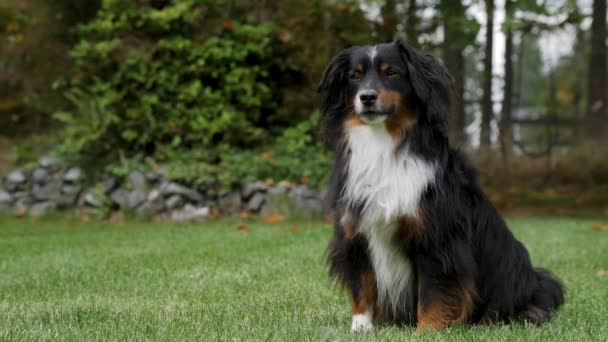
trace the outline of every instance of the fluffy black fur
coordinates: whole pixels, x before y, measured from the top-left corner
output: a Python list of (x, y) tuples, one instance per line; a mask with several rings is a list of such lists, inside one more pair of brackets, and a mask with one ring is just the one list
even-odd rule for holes
[[(383, 317), (387, 322), (399, 322), (415, 325), (418, 319), (416, 310), (438, 302), (447, 306), (461, 304), (454, 297), (455, 293), (464, 289), (473, 297), (473, 310), (459, 320), (471, 323), (524, 320), (537, 324), (547, 321), (564, 300), (562, 286), (549, 272), (532, 266), (527, 250), (514, 236), (478, 184), (475, 170), (461, 154), (449, 147), (446, 130), (452, 87), (451, 79), (441, 64), (432, 56), (412, 48), (399, 40), (393, 44), (407, 70), (403, 79), (410, 94), (402, 94), (415, 110), (416, 123), (401, 141), (399, 149), (408, 146), (410, 153), (438, 165), (435, 180), (424, 193), (419, 204), (420, 212), (424, 213), (423, 233), (415, 238), (413, 234), (396, 234), (394, 240), (414, 266), (415, 276), (414, 288), (402, 294), (410, 305), (399, 309), (397, 314)], [(362, 282), (361, 274), (371, 266), (367, 240), (359, 233), (349, 237), (340, 221), (341, 215), (348, 210), (355, 217), (361, 215), (363, 204), (348, 206), (342, 198), (350, 155), (345, 140), (345, 121), (352, 113), (350, 108), (355, 89), (349, 82), (349, 73), (354, 67), (351, 56), (366, 47), (354, 47), (340, 53), (332, 59), (324, 73), (319, 89), (324, 101), (324, 132), (335, 151), (335, 162), (329, 184), (328, 202), (336, 216), (334, 235), (328, 250), (330, 274), (349, 290), (355, 300), (360, 297)], [(375, 313), (389, 311), (375, 307)]]

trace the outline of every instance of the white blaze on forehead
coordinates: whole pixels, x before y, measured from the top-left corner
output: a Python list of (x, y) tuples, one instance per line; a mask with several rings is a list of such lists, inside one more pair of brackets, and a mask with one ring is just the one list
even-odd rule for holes
[(371, 60), (372, 65), (373, 63), (373, 61), (377, 54), (377, 50), (376, 46), (372, 46), (374, 47), (371, 47), (369, 51), (369, 55)]

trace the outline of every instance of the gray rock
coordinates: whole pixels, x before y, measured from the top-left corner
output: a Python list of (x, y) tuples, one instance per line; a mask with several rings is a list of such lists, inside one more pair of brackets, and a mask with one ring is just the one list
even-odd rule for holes
[(290, 192), (289, 196), (292, 197), (300, 198), (305, 199), (315, 199), (319, 198), (315, 190), (309, 187), (304, 185), (301, 185), (296, 187)]
[(13, 171), (7, 175), (6, 180), (7, 183), (16, 184), (21, 184), (26, 182), (27, 178), (26, 179), (26, 174), (21, 170), (15, 170)]
[(185, 201), (183, 197), (179, 195), (171, 195), (166, 201), (166, 207), (170, 210), (175, 209), (181, 207), (185, 204)]
[(32, 173), (32, 183), (35, 184), (43, 184), (48, 182), (50, 178), (47, 170), (43, 168), (36, 168)]
[(186, 222), (199, 221), (205, 219), (209, 215), (210, 209), (207, 207), (196, 207), (188, 204), (181, 210), (177, 210), (172, 212), (170, 217), (172, 221), (177, 222)]
[(260, 215), (265, 216), (277, 214), (282, 215), (290, 216), (294, 209), (293, 200), (288, 197), (288, 188), (273, 187), (275, 188), (270, 188), (266, 196), (266, 200), (260, 212)]
[(222, 213), (231, 214), (235, 214), (240, 212), (242, 208), (241, 194), (237, 191), (233, 191), (221, 196), (218, 200), (218, 207)]
[(29, 215), (33, 217), (38, 217), (46, 215), (46, 214), (57, 209), (57, 204), (54, 202), (48, 201), (44, 201), (46, 202), (39, 202), (34, 204), (29, 207)]
[(144, 202), (144, 203), (136, 208), (136, 215), (141, 218), (147, 218), (157, 213), (157, 212), (154, 207), (150, 202)]
[(327, 187), (325, 187), (319, 192), (319, 196), (318, 196), (321, 201), (325, 201), (327, 197), (329, 191)]
[(44, 156), (39, 159), (38, 164), (40, 167), (52, 172), (59, 170), (60, 166), (60, 162), (56, 159), (52, 157), (48, 156)]
[(67, 192), (61, 194), (57, 201), (58, 207), (65, 209), (67, 208), (71, 208), (75, 205), (77, 200), (79, 196), (79, 192), (71, 193), (67, 193)]
[(31, 197), (28, 192), (23, 191), (20, 191), (12, 193), (12, 197), (13, 197), (15, 201), (20, 201), (31, 202)]
[(110, 194), (110, 198), (114, 204), (118, 205), (119, 207), (123, 208), (128, 206), (129, 194), (129, 192), (123, 189), (120, 188), (115, 190)]
[(0, 205), (4, 204), (7, 205), (11, 204), (13, 202), (13, 198), (10, 193), (7, 192), (2, 189), (0, 189)]
[(147, 206), (152, 212), (157, 213), (162, 212), (165, 208), (165, 202), (159, 190), (155, 189), (154, 189), (148, 194), (147, 199), (147, 201), (141, 206)]
[(64, 182), (72, 184), (80, 182), (83, 178), (83, 174), (82, 170), (78, 167), (72, 167), (65, 173), (63, 178)]
[(322, 201), (318, 199), (307, 198), (296, 198), (292, 199), (295, 210), (297, 215), (312, 216), (321, 216), (323, 213), (323, 208)]
[(59, 198), (61, 194), (62, 190), (61, 182), (54, 181), (43, 184), (33, 184), (31, 192), (33, 198), (38, 201), (55, 200)]
[(146, 179), (142, 173), (138, 171), (131, 171), (127, 177), (127, 179), (131, 184), (132, 185), (134, 190), (138, 190), (142, 192), (145, 192), (147, 188), (147, 184)]
[(103, 206), (103, 201), (97, 198), (95, 194), (91, 192), (87, 192), (84, 196), (83, 201), (84, 205), (95, 208), (98, 208)]
[(289, 189), (290, 188), (277, 186), (278, 187), (272, 187), (268, 189), (268, 195), (274, 196), (283, 195), (287, 194), (289, 191)]
[(157, 184), (161, 182), (165, 177), (166, 175), (166, 171), (162, 168), (161, 168), (157, 171), (151, 171), (147, 173), (146, 174), (146, 178), (149, 182), (153, 184)]
[(161, 194), (166, 197), (173, 195), (180, 195), (188, 199), (189, 201), (199, 203), (203, 201), (203, 197), (196, 191), (174, 182), (169, 182), (161, 185), (160, 188)]
[(131, 191), (128, 196), (128, 203), (127, 203), (129, 208), (133, 209), (139, 206), (145, 202), (146, 198), (146, 193), (143, 191), (139, 190), (135, 190)]
[(257, 213), (261, 210), (263, 205), (264, 205), (266, 199), (266, 195), (262, 193), (258, 192), (253, 195), (253, 197), (251, 197), (247, 203), (246, 209), (249, 211)]
[(104, 176), (102, 180), (102, 184), (104, 189), (104, 193), (107, 195), (109, 194), (118, 188), (119, 184), (118, 180), (114, 177), (108, 176)]
[(268, 190), (268, 186), (262, 182), (261, 181), (257, 181), (252, 183), (247, 184), (242, 187), (241, 192), (242, 197), (244, 200), (248, 200), (256, 193), (260, 192), (264, 192), (264, 193)]
[(82, 188), (80, 185), (66, 184), (61, 187), (61, 193), (64, 194), (74, 194), (78, 195), (81, 192)]

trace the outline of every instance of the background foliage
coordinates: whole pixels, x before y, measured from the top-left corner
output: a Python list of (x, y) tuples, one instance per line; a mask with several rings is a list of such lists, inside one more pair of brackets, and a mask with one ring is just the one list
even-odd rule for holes
[[(223, 191), (245, 180), (266, 179), (323, 184), (331, 158), (316, 131), (319, 118), (316, 84), (330, 56), (346, 47), (401, 38), (440, 57), (454, 78), (460, 104), (450, 118), (450, 133), (454, 143), (471, 153), (488, 170), (500, 164), (496, 174), (481, 175), (489, 183), (519, 182), (541, 172), (540, 183), (563, 179), (584, 185), (603, 183), (605, 177), (586, 177), (582, 174), (602, 175), (597, 167), (605, 157), (600, 153), (577, 164), (590, 166), (576, 179), (561, 166), (591, 154), (579, 143), (591, 137), (583, 123), (593, 122), (598, 127), (608, 122), (608, 115), (591, 113), (589, 104), (598, 103), (597, 92), (590, 97), (586, 81), (593, 75), (606, 73), (593, 57), (603, 52), (591, 38), (601, 32), (589, 23), (598, 22), (595, 7), (572, 0), (545, 2), (522, 0), (493, 1), (401, 0), (291, 0), (269, 1), (231, 0), (122, 0), (74, 1), (6, 0), (0, 7), (0, 171), (50, 152), (88, 168), (94, 174), (106, 172), (122, 175), (135, 168), (145, 170), (164, 167), (171, 176), (186, 183)], [(503, 73), (497, 74), (495, 61), (483, 57), (493, 52), (485, 34), (495, 9), (502, 11), (492, 27), (506, 38)], [(575, 37), (572, 51), (549, 63), (542, 44), (551, 35)], [(519, 166), (535, 165), (534, 170)], [(500, 148), (502, 158), (493, 152)]]

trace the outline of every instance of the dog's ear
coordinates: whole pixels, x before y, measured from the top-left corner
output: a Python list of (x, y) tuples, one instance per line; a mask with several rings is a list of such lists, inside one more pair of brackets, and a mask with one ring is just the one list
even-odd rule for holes
[(321, 132), (324, 136), (330, 145), (335, 145), (338, 141), (342, 122), (347, 114), (346, 109), (348, 83), (348, 75), (351, 55), (354, 48), (350, 48), (338, 54), (331, 59), (324, 72), (317, 91), (322, 95), (323, 105), (323, 118), (321, 126)]
[(348, 70), (352, 48), (344, 51), (334, 56), (326, 67), (318, 87), (318, 92), (322, 95), (324, 104), (324, 109), (325, 115), (334, 108), (334, 110), (345, 104), (345, 93)]
[(444, 134), (447, 129), (447, 122), (448, 116), (451, 110), (451, 104), (453, 88), (453, 81), (441, 63), (434, 57), (409, 46), (400, 40), (396, 40), (395, 42), (405, 63), (407, 64), (408, 72), (412, 87), (417, 98), (428, 121), (434, 127), (438, 127)]

